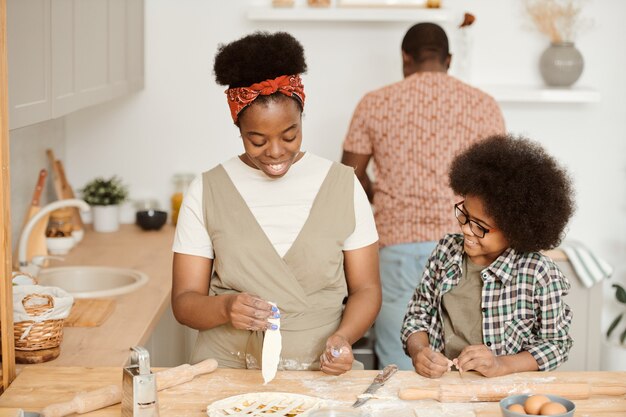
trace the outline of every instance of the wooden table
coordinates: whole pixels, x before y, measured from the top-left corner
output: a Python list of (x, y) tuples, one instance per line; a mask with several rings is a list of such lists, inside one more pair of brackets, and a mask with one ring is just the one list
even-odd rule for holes
[[(322, 373), (305, 371), (279, 372), (275, 380), (264, 386), (260, 371), (219, 369), (212, 374), (203, 375), (187, 383), (161, 391), (158, 395), (161, 417), (188, 416), (203, 417), (208, 404), (216, 400), (231, 396), (250, 392), (267, 391), (298, 393), (319, 397), (337, 405), (350, 406), (369, 384), (378, 371), (352, 371), (339, 377), (329, 376)], [(485, 378), (473, 373), (464, 374), (461, 379), (457, 373), (449, 373), (439, 380), (430, 380), (408, 371), (400, 371), (377, 392), (377, 398), (372, 399), (361, 408), (372, 417), (415, 417), (428, 416), (481, 417), (496, 417), (500, 415), (498, 403), (440, 403), (434, 400), (404, 401), (398, 399), (397, 395), (399, 388), (414, 387), (432, 388), (440, 384), (519, 384), (520, 388), (530, 383), (544, 384), (561, 383), (588, 383), (602, 385), (626, 385), (626, 372), (579, 372), (523, 373), (497, 378)], [(122, 368), (27, 367), (17, 378), (9, 388), (0, 398), (0, 407), (20, 407), (30, 411), (38, 411), (50, 403), (70, 400), (76, 392), (96, 389), (111, 383), (121, 383)], [(611, 417), (626, 416), (626, 397), (597, 396), (586, 400), (575, 400), (577, 407), (576, 417)], [(120, 406), (116, 405), (84, 415), (107, 417), (120, 415)]]

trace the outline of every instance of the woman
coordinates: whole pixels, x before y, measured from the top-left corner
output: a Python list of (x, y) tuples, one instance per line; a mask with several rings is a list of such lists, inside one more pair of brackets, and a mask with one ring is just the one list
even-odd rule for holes
[(264, 331), (276, 331), (267, 319), (280, 316), (282, 350), (279, 368), (294, 370), (321, 370), (329, 374), (342, 374), (353, 367), (352, 345), (371, 326), (380, 308), (381, 294), (378, 270), (378, 239), (368, 199), (351, 169), (302, 151), (302, 118), (305, 96), (299, 74), (307, 70), (302, 45), (289, 34), (257, 32), (219, 48), (214, 65), (217, 83), (229, 86), (226, 92), (231, 115), (243, 141), (244, 152), (205, 173), (191, 184), (180, 211), (175, 240), (172, 297), (173, 311), (178, 321), (200, 331), (192, 356), (192, 363), (214, 356), (223, 368), (260, 368)]

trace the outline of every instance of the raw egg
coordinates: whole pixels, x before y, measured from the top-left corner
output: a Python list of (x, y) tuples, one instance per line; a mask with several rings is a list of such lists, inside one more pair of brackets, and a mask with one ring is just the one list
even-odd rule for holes
[(566, 413), (567, 411), (566, 407), (563, 405), (559, 403), (555, 402), (549, 402), (543, 404), (540, 409), (540, 415), (547, 416), (552, 416)]
[(511, 404), (508, 408), (509, 411), (521, 414), (526, 414), (524, 407), (520, 404)]
[(524, 404), (524, 408), (527, 414), (534, 415), (539, 415), (541, 407), (546, 403), (550, 402), (549, 398), (543, 395), (532, 395), (528, 397)]

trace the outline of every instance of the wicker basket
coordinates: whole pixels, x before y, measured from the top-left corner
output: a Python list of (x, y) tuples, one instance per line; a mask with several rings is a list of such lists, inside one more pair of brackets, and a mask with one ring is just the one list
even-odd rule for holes
[[(65, 319), (48, 319), (41, 321), (23, 321), (14, 323), (14, 337), (16, 350), (31, 351), (58, 347), (61, 343), (63, 335), (63, 326)], [(22, 303), (27, 314), (33, 317), (37, 317), (54, 309), (54, 302), (53, 297), (47, 294), (34, 294), (27, 295), (22, 299)]]

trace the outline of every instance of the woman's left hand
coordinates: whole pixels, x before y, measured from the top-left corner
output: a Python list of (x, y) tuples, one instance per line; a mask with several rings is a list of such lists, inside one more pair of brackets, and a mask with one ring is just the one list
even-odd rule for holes
[(502, 367), (499, 358), (485, 345), (471, 345), (464, 348), (458, 358), (454, 362), (458, 369), (464, 371), (474, 370), (487, 377), (492, 377), (502, 375)]
[(327, 339), (325, 351), (321, 354), (320, 361), (321, 369), (324, 373), (332, 375), (340, 375), (352, 369), (352, 365), (354, 358), (351, 347), (346, 338), (340, 335), (334, 334)]

